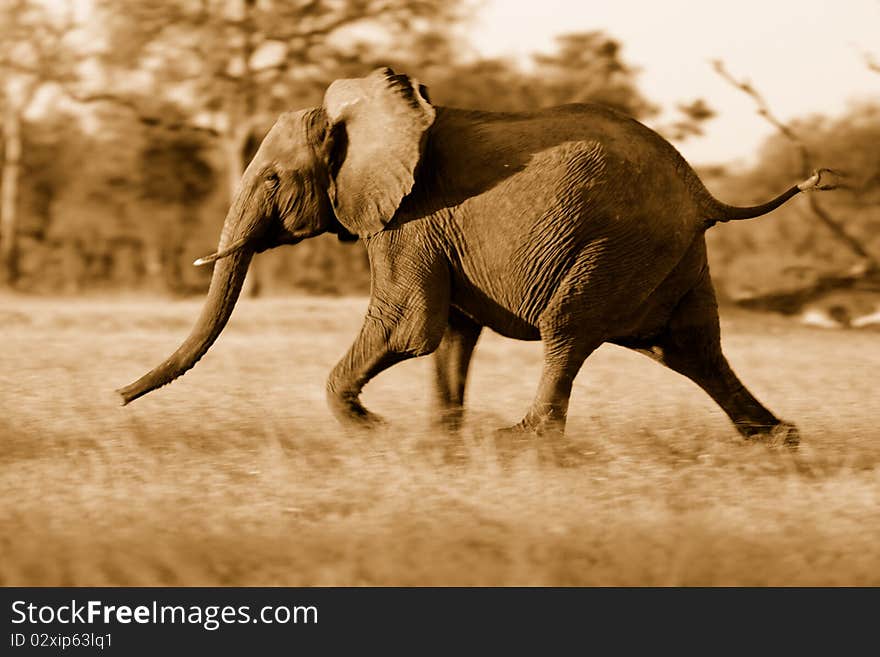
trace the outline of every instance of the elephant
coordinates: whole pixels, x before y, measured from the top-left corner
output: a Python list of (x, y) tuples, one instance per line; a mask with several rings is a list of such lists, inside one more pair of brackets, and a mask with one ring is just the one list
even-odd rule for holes
[(573, 381), (590, 353), (605, 342), (637, 350), (697, 383), (723, 410), (743, 437), (797, 446), (798, 430), (769, 411), (742, 384), (722, 354), (717, 303), (708, 267), (705, 233), (714, 224), (763, 216), (803, 191), (834, 188), (820, 182), (824, 168), (761, 206), (735, 207), (715, 200), (679, 152), (656, 132), (625, 114), (598, 104), (571, 104), (530, 112), (485, 112), (432, 105), (426, 88), (413, 78), (383, 67), (362, 78), (337, 80), (327, 88), (322, 106), (281, 114), (245, 170), (225, 220), (216, 252), (194, 264), (215, 263), (207, 298), (192, 331), (173, 354), (143, 377), (118, 390), (125, 404), (183, 375), (208, 351), (230, 318), (253, 254), (327, 233), (364, 242), (371, 269), (371, 296), (363, 325), (353, 344), (331, 372), (325, 386), (329, 408), (342, 423), (370, 427), (381, 420), (360, 403), (361, 389), (380, 372), (406, 359), (434, 353), (439, 420), (453, 431), (460, 425), (470, 359), (483, 327), (509, 338), (543, 342), (543, 368), (534, 400), (520, 423), (506, 431), (528, 439), (563, 435)]

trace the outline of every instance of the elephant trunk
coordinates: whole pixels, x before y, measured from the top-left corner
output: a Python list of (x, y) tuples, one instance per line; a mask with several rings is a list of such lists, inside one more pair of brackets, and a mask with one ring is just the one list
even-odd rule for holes
[(215, 265), (207, 298), (200, 315), (190, 334), (174, 353), (158, 366), (134, 382), (118, 390), (124, 405), (178, 378), (195, 365), (211, 346), (227, 323), (241, 290), (253, 252), (250, 248), (242, 248), (217, 261)]

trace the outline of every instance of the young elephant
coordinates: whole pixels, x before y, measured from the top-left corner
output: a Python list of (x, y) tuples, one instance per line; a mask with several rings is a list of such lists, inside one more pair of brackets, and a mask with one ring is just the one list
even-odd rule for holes
[(805, 189), (823, 189), (818, 174), (758, 207), (732, 207), (713, 199), (678, 151), (648, 127), (613, 110), (598, 105), (567, 105), (530, 113), (489, 113), (431, 106), (424, 87), (386, 67), (362, 79), (340, 80), (328, 87), (322, 107), (281, 115), (245, 172), (222, 231), (217, 252), (195, 263), (216, 262), (206, 303), (189, 337), (165, 362), (119, 392), (125, 404), (175, 379), (192, 367), (214, 342), (229, 318), (253, 254), (327, 232), (361, 237), (371, 263), (372, 295), (364, 324), (353, 345), (331, 373), (327, 385), (329, 405), (341, 421), (369, 424), (376, 419), (358, 400), (363, 386), (383, 370), (407, 358), (436, 352), (438, 395), (447, 425), (458, 426), (470, 356), (483, 326), (511, 338), (544, 342), (544, 365), (535, 399), (516, 431), (559, 434), (564, 427), (572, 383), (586, 357), (605, 341), (636, 349), (692, 379), (711, 395), (745, 437), (773, 436), (774, 440), (797, 444), (797, 429), (779, 420), (746, 390), (721, 353), (716, 303), (707, 265), (704, 232), (715, 223), (761, 216)]

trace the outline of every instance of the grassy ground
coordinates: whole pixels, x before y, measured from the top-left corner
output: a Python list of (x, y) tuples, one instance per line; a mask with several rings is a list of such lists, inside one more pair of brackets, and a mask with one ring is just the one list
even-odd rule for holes
[(517, 421), (531, 398), (540, 368), (540, 346), (484, 335), (475, 358), (466, 435), (469, 462), (455, 466), (443, 463), (443, 437), (430, 431), (429, 361), (422, 359), (397, 366), (368, 386), (363, 399), (391, 423), (374, 436), (347, 435), (334, 423), (324, 405), (324, 379), (359, 327), (366, 301), (302, 299), (241, 302), (229, 326), (208, 356), (183, 379), (122, 409), (111, 391), (137, 377), (169, 353), (187, 331), (200, 302), (60, 301), (0, 298), (0, 585), (880, 585), (880, 334), (801, 328), (778, 319), (735, 314), (724, 322), (726, 351), (734, 366), (755, 394), (781, 416), (799, 423), (804, 442), (797, 454), (743, 443), (711, 401), (689, 382), (636, 354), (606, 346), (591, 357), (578, 380), (572, 400), (569, 435), (590, 457), (578, 467), (563, 469), (540, 463), (534, 452), (526, 452), (505, 469), (497, 460), (489, 430)]

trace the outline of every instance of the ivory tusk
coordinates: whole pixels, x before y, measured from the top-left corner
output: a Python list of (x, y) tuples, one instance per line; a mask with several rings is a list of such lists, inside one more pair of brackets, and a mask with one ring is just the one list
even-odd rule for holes
[(213, 262), (217, 260), (228, 256), (241, 249), (248, 242), (248, 237), (243, 237), (235, 242), (225, 249), (219, 251), (204, 257), (196, 259), (193, 263), (194, 266), (199, 266)]

